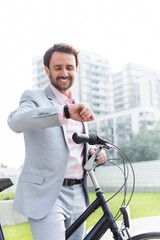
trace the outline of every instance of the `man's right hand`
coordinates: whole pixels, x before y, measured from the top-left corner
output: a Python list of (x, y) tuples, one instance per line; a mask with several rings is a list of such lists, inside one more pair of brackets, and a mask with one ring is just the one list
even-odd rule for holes
[(81, 103), (76, 103), (78, 104), (72, 104), (68, 106), (69, 108), (70, 118), (77, 121), (82, 122), (87, 122), (95, 120), (95, 118), (94, 114), (91, 110), (90, 108), (85, 105)]

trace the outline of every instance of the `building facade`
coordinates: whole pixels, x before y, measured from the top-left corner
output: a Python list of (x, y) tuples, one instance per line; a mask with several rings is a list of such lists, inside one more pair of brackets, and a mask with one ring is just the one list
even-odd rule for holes
[(45, 88), (49, 82), (49, 81), (44, 69), (43, 61), (42, 57), (38, 56), (32, 59), (32, 82), (33, 88)]
[(160, 111), (157, 111), (150, 107), (138, 107), (119, 112), (115, 112), (104, 116), (99, 116), (97, 117), (95, 122), (92, 122), (88, 123), (90, 132), (93, 133), (97, 134), (105, 139), (109, 139), (107, 140), (113, 143), (118, 144), (119, 144), (125, 140), (129, 140), (130, 136), (130, 134), (135, 133), (135, 134), (139, 132), (141, 130), (152, 130), (160, 120)]
[(149, 130), (153, 129), (156, 123), (160, 121), (160, 72), (146, 67), (130, 63), (125, 65), (123, 71), (113, 74), (113, 85), (114, 107), (114, 113), (102, 117), (98, 117), (96, 123), (89, 123), (90, 131), (95, 132), (115, 143), (119, 143), (125, 139), (127, 140), (131, 133), (137, 133), (143, 129)]
[(76, 94), (77, 97), (78, 95), (78, 100), (86, 104), (91, 107), (96, 116), (103, 116), (113, 112), (114, 108), (113, 96), (113, 92), (112, 75), (110, 62), (108, 60), (97, 54), (85, 51), (80, 51), (80, 63), (78, 73), (78, 80), (73, 87), (73, 89)]
[(114, 107), (116, 112), (138, 107), (152, 107), (158, 110), (160, 110), (160, 73), (156, 70), (151, 69), (147, 67), (141, 66), (134, 64), (130, 63), (125, 65), (123, 70), (120, 72), (113, 74), (113, 78), (114, 100)]

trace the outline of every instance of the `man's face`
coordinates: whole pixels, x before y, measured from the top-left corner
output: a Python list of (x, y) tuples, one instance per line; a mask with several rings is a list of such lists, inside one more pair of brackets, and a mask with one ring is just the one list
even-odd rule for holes
[(45, 67), (46, 72), (49, 78), (50, 78), (51, 84), (61, 92), (66, 95), (67, 94), (67, 90), (72, 86), (75, 80), (77, 72), (75, 57), (73, 54), (64, 53), (60, 52), (54, 52), (52, 55), (50, 62), (49, 68)]

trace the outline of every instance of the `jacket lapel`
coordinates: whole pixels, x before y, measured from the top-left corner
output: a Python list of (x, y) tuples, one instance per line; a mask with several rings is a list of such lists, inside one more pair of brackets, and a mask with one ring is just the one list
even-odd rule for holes
[(59, 105), (59, 104), (54, 94), (49, 85), (44, 89), (44, 90), (47, 97), (50, 102), (53, 106), (55, 106)]
[[(57, 106), (60, 105), (55, 96), (49, 85), (44, 89), (46, 90), (44, 90), (47, 97), (50, 102), (53, 106)], [(64, 136), (67, 144), (68, 146), (68, 141), (67, 132), (66, 125), (62, 125), (61, 127), (63, 131)]]

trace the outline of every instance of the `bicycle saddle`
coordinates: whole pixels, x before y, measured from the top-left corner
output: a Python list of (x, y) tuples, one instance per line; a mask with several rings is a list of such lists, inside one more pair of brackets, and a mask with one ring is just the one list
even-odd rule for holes
[(1, 192), (6, 189), (13, 185), (13, 184), (10, 178), (0, 178), (0, 192)]

